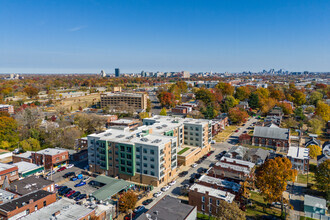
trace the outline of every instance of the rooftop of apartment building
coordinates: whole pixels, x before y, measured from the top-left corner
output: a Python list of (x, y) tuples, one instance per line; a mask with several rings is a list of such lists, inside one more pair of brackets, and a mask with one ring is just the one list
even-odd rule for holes
[(130, 124), (131, 123), (138, 122), (138, 120), (124, 119), (120, 119), (116, 120), (109, 123), (116, 124)]
[(156, 115), (150, 118), (146, 118), (143, 120), (153, 120), (157, 121), (155, 123), (161, 124), (165, 124), (169, 126), (171, 124), (176, 124), (176, 126), (182, 125), (182, 124), (201, 125), (209, 124), (210, 122), (210, 120), (202, 119), (184, 118), (177, 117), (165, 116)]
[(30, 176), (25, 178), (11, 183), (9, 189), (11, 191), (21, 195), (24, 195), (37, 190), (41, 189), (54, 183), (53, 181), (44, 179), (43, 177), (37, 176)]
[(226, 188), (235, 191), (233, 192), (238, 192), (241, 187), (241, 185), (237, 183), (230, 181), (218, 178), (213, 177), (206, 175), (202, 175), (199, 179), (200, 182), (203, 182), (211, 184), (215, 184), (220, 187)]
[(220, 162), (227, 163), (233, 163), (238, 165), (239, 166), (248, 166), (251, 170), (255, 165), (255, 164), (251, 162), (238, 159), (231, 158), (227, 157), (222, 157), (220, 161)]
[(309, 159), (309, 150), (310, 150), (309, 148), (293, 147), (289, 147), (288, 153), (287, 156), (295, 159), (301, 159), (301, 160), (305, 159)]
[(66, 198), (63, 198), (47, 206), (42, 208), (37, 211), (30, 214), (21, 218), (21, 220), (42, 220), (46, 219), (67, 220), (72, 220), (81, 219), (81, 218), (86, 216), (94, 210), (93, 208), (87, 207), (80, 205), (74, 203), (74, 201)]
[(195, 191), (195, 190), (200, 193), (205, 194), (206, 194), (207, 191), (209, 195), (213, 197), (221, 199), (229, 203), (230, 203), (234, 200), (235, 196), (234, 194), (227, 192), (222, 190), (216, 189), (202, 185), (194, 183), (190, 188), (191, 191)]
[(45, 197), (52, 194), (51, 192), (48, 192), (44, 190), (39, 190), (25, 195), (17, 198), (5, 203), (1, 204), (0, 205), (0, 210), (2, 210), (6, 212), (10, 212), (16, 209), (17, 207), (20, 208), (24, 206), (30, 202), (31, 200), (36, 201)]
[(187, 204), (181, 203), (181, 200), (170, 196), (165, 196), (160, 200), (152, 207), (145, 213), (144, 213), (136, 219), (139, 220), (145, 220), (156, 219), (160, 220), (175, 219), (189, 219), (188, 216), (192, 213), (195, 208), (196, 207)]
[(44, 149), (36, 152), (36, 153), (41, 154), (53, 156), (57, 155), (64, 152), (67, 152), (67, 150), (60, 149), (48, 148), (46, 149)]
[(17, 166), (9, 164), (4, 163), (0, 163), (0, 172), (3, 171), (16, 167), (17, 167)]
[(107, 93), (102, 93), (101, 96), (105, 96), (118, 97), (141, 97), (146, 93), (132, 93), (116, 92), (105, 92)]

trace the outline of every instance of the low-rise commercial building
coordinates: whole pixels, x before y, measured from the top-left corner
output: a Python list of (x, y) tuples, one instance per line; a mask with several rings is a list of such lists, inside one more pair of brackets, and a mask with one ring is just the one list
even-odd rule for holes
[(39, 174), (43, 173), (44, 169), (44, 167), (43, 166), (39, 166), (32, 163), (30, 163), (23, 161), (22, 161), (12, 164), (18, 167), (19, 178), (20, 177), (26, 177), (31, 175), (35, 175), (39, 173)]
[(128, 119), (120, 119), (118, 120), (112, 121), (108, 123), (107, 124), (107, 128), (112, 128), (110, 127), (115, 126), (128, 127), (130, 129), (134, 129), (138, 127), (140, 125), (140, 121), (135, 119), (132, 120)]
[(55, 190), (55, 185), (53, 181), (44, 179), (44, 178), (40, 176), (36, 176), (32, 175), (34, 176), (29, 176), (23, 179), (12, 182), (9, 186), (8, 190), (19, 195), (25, 195), (38, 190), (44, 190), (50, 192), (54, 192)]
[(193, 206), (187, 204), (181, 203), (180, 199), (175, 198), (167, 195), (168, 196), (165, 196), (153, 206), (145, 213), (144, 213), (137, 218), (137, 220), (151, 220), (149, 219), (166, 220), (172, 219), (179, 220), (195, 220), (197, 217), (197, 207)]
[(0, 185), (3, 185), (6, 178), (9, 182), (12, 182), (18, 179), (19, 179), (18, 171), (18, 167), (14, 165), (8, 164), (0, 163)]
[(224, 179), (216, 178), (211, 176), (205, 175), (203, 175), (199, 178), (198, 183), (198, 184), (213, 188), (229, 192), (235, 195), (237, 195), (240, 193), (241, 185), (235, 182), (229, 181)]
[(41, 150), (37, 152), (34, 152), (31, 154), (32, 160), (34, 164), (44, 166), (45, 170), (54, 169), (55, 167), (64, 165), (68, 163), (69, 159), (69, 154), (67, 150), (49, 148), (42, 150)]
[(31, 154), (32, 156), (32, 151), (26, 151), (25, 153), (17, 154), (16, 154), (12, 156), (13, 162), (14, 163), (21, 162), (19, 161), (24, 161), (30, 163), (34, 162), (32, 160)]
[(12, 200), (2, 204), (0, 204), (0, 219), (5, 219), (3, 220), (12, 219), (18, 219), (29, 214), (34, 212), (46, 206), (55, 202), (56, 200), (56, 194), (48, 192), (43, 190), (39, 190), (25, 195)]

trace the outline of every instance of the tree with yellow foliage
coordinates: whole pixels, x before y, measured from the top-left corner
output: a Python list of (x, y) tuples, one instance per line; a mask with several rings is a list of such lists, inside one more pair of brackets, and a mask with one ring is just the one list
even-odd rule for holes
[(323, 102), (319, 101), (315, 110), (315, 114), (321, 117), (325, 121), (330, 121), (330, 106), (327, 104)]
[(310, 149), (309, 154), (310, 157), (314, 159), (318, 158), (316, 157), (322, 154), (322, 150), (321, 147), (320, 147), (316, 145), (309, 145), (308, 148)]
[(286, 190), (288, 181), (294, 181), (297, 174), (297, 170), (292, 169), (292, 165), (289, 159), (287, 158), (276, 157), (276, 158), (268, 160), (261, 166), (258, 168), (256, 178), (256, 186), (264, 197), (264, 200), (268, 203), (277, 202), (282, 201), (282, 193)]

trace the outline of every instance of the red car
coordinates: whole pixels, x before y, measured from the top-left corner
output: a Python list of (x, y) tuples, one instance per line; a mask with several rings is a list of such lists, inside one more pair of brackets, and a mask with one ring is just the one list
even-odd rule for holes
[(64, 171), (62, 170), (68, 169), (66, 167), (62, 167), (58, 169), (57, 172)]
[(234, 131), (236, 132), (240, 131), (238, 130)]
[(75, 190), (72, 190), (68, 192), (65, 196), (65, 197), (69, 197), (70, 196), (76, 192)]

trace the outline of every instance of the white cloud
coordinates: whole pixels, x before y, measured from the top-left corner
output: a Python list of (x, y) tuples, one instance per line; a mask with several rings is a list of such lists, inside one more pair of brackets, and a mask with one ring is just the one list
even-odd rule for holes
[(68, 30), (71, 32), (73, 32), (81, 30), (85, 28), (87, 28), (87, 26), (78, 26), (74, 27)]

